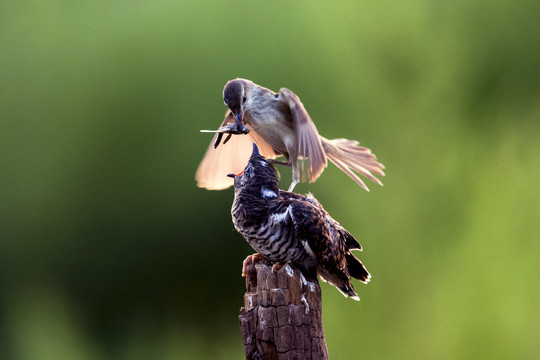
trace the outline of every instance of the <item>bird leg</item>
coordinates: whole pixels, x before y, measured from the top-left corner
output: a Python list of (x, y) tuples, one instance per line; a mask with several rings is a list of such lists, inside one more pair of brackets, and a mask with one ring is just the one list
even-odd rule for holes
[(289, 192), (293, 192), (294, 187), (295, 189), (296, 184), (298, 184), (298, 181), (296, 181), (293, 179), (292, 183), (291, 183), (289, 188), (288, 191)]
[(292, 182), (288, 190), (290, 192), (292, 192), (294, 188), (300, 181), (300, 176), (299, 169), (297, 165), (298, 164), (292, 164), (293, 175)]
[(300, 181), (300, 176), (298, 167), (289, 161), (283, 161), (272, 159), (267, 159), (267, 162), (274, 164), (283, 165), (287, 166), (292, 167), (293, 171), (293, 179), (291, 184), (288, 190), (290, 192), (292, 192), (294, 188)]
[(291, 167), (293, 165), (287, 161), (283, 161), (272, 159), (267, 159), (268, 162), (272, 164), (284, 165), (287, 166)]
[(253, 263), (262, 261), (264, 259), (262, 255), (258, 253), (254, 253), (254, 254), (247, 256), (245, 260), (243, 262), (242, 273), (242, 277), (246, 277), (247, 271), (247, 267), (250, 263), (252, 264)]

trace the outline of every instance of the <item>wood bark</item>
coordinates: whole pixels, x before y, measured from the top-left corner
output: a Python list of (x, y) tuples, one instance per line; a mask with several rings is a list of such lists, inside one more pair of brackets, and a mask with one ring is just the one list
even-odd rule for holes
[(272, 266), (263, 262), (248, 265), (246, 273), (246, 292), (244, 296), (244, 306), (240, 311), (239, 317), (246, 359), (252, 360), (286, 360), (290, 359), (305, 360), (317, 360), (328, 359), (328, 353), (325, 340), (322, 319), (322, 308), (321, 291), (317, 280), (309, 281), (294, 267), (286, 265), (278, 271), (272, 273)]

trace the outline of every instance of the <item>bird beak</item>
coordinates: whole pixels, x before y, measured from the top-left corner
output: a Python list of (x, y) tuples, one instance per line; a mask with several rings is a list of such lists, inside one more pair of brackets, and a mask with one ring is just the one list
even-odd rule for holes
[(236, 114), (236, 118), (238, 126), (237, 130), (238, 132), (242, 132), (243, 127), (242, 122), (243, 117), (244, 113), (244, 111), (246, 110), (242, 109), (242, 113), (240, 113)]
[(247, 169), (245, 167), (244, 170), (241, 171), (237, 174), (227, 174), (228, 177), (232, 177), (233, 179), (237, 176), (240, 176), (245, 172), (243, 171)]
[(246, 109), (246, 105), (244, 104), (241, 109), (241, 113), (234, 114), (237, 116), (235, 116), (237, 121), (237, 130), (239, 133), (243, 133), (247, 134), (249, 131), (249, 130), (246, 132), (243, 131), (244, 127), (242, 122), (245, 114)]
[(256, 144), (257, 143), (253, 143), (253, 151), (252, 155), (260, 155), (259, 150)]
[(230, 173), (232, 174), (227, 174), (228, 177), (235, 178), (237, 176), (241, 176), (243, 173), (245, 169), (243, 170), (238, 174), (234, 174)]

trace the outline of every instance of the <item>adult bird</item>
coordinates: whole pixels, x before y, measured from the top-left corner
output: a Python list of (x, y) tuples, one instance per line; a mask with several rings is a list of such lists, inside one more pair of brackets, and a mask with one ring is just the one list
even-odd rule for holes
[[(293, 191), (296, 184), (301, 181), (300, 168), (302, 172), (302, 181), (313, 182), (320, 176), (327, 164), (327, 158), (331, 161), (363, 188), (369, 191), (366, 185), (355, 173), (356, 172), (381, 185), (383, 184), (372, 174), (383, 175), (384, 166), (376, 160), (376, 156), (367, 148), (359, 146), (357, 141), (342, 138), (330, 140), (320, 136), (315, 125), (297, 95), (284, 87), (277, 93), (245, 79), (233, 79), (226, 84), (223, 91), (223, 99), (228, 108), (222, 128), (236, 124), (236, 134), (245, 134), (245, 125), (249, 128), (249, 135), (235, 135), (226, 143), (220, 144), (222, 134), (216, 134), (200, 164), (196, 174), (197, 186), (212, 190), (224, 189), (232, 185), (232, 181), (222, 174), (240, 171), (247, 160), (245, 153), (249, 154), (250, 145), (254, 141), (258, 144), (261, 152), (267, 158), (274, 159), (279, 156), (285, 156), (286, 162), (274, 161), (292, 167), (292, 182), (288, 190)], [(305, 172), (304, 165), (305, 159), (309, 159), (309, 164)], [(297, 165), (301, 158), (301, 168)]]
[(244, 260), (243, 275), (245, 275), (247, 263), (261, 257), (274, 263), (274, 267), (280, 267), (288, 263), (298, 267), (306, 277), (315, 280), (317, 275), (334, 286), (346, 296), (359, 300), (350, 279), (356, 278), (365, 284), (370, 281), (371, 276), (359, 259), (352, 254), (350, 250), (361, 250), (361, 246), (355, 238), (325, 211), (320, 203), (310, 194), (306, 196), (280, 190), (273, 165), (260, 155), (257, 146), (253, 143), (253, 152), (245, 169), (239, 175), (229, 174), (234, 180), (235, 195), (231, 210), (234, 226), (257, 253)]

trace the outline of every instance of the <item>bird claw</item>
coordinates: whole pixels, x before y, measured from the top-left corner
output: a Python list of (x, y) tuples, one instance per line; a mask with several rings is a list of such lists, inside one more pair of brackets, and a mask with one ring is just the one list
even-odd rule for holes
[(272, 267), (272, 273), (274, 273), (280, 270), (285, 264), (278, 262), (276, 262)]
[(262, 255), (258, 253), (254, 253), (254, 254), (247, 256), (245, 260), (243, 262), (242, 273), (242, 277), (246, 277), (247, 273), (247, 266), (256, 262), (259, 262), (263, 260), (263, 256)]

